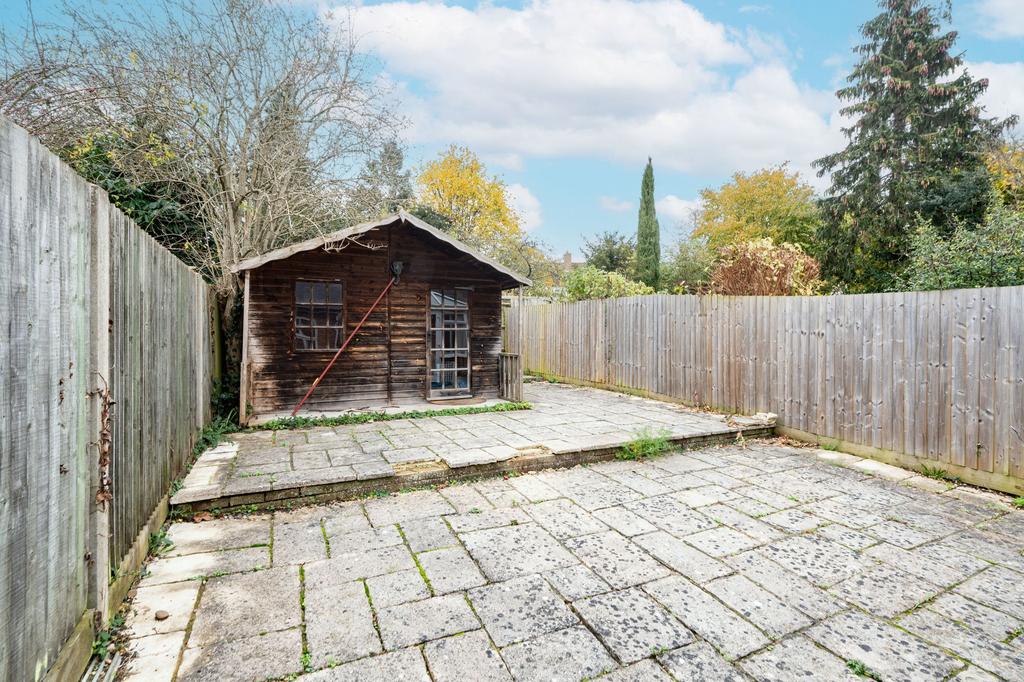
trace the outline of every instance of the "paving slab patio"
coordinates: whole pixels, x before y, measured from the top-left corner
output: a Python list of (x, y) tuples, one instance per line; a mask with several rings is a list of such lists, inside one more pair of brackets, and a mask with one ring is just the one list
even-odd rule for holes
[(925, 490), (908, 478), (819, 450), (751, 439), (744, 444), (710, 447), (639, 462), (605, 462), (346, 502), (171, 525), (168, 536), (176, 545), (148, 564), (128, 613), (133, 660), (125, 679), (137, 681), (294, 679), (322, 682), (341, 680), (681, 680), (854, 680), (861, 665), (883, 680), (1024, 680), (1024, 514), (994, 496), (973, 497), (960, 490)]
[[(231, 435), (229, 440), (202, 454), (171, 499), (172, 506), (219, 507), (313, 495), (347, 483), (355, 487), (361, 482), (392, 478), (411, 465), (433, 464), (455, 472), (469, 467), (499, 463), (536, 451), (559, 455), (618, 448), (642, 432), (662, 434), (676, 441), (735, 434), (757, 428), (758, 424), (733, 422), (720, 415), (662, 402), (596, 389), (538, 382), (524, 386), (524, 398), (533, 409), (392, 420), (347, 426), (271, 431), (247, 431)], [(519, 492), (534, 501), (547, 493), (542, 488)], [(633, 480), (650, 488), (659, 484), (633, 474)]]

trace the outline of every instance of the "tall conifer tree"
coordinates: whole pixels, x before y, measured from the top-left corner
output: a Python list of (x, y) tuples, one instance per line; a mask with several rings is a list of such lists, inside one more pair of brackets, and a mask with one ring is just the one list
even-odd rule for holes
[(820, 175), (831, 174), (832, 186), (824, 202), (826, 218), (818, 237), (825, 274), (847, 283), (854, 290), (879, 290), (891, 287), (905, 260), (917, 213), (931, 220), (941, 231), (951, 229), (956, 220), (980, 220), (990, 186), (981, 153), (1014, 121), (985, 118), (977, 99), (988, 87), (987, 79), (974, 80), (962, 67), (963, 56), (952, 52), (957, 35), (955, 31), (941, 32), (941, 22), (951, 22), (949, 1), (939, 10), (922, 0), (880, 0), (883, 12), (860, 27), (866, 42), (854, 49), (861, 58), (836, 96), (849, 104), (840, 111), (854, 120), (844, 131), (849, 143), (844, 150), (815, 161)]
[(649, 157), (643, 176), (642, 182), (637, 234), (636, 261), (638, 279), (654, 289), (658, 288), (660, 276), (660, 231), (656, 213), (654, 194), (654, 179), (652, 162)]

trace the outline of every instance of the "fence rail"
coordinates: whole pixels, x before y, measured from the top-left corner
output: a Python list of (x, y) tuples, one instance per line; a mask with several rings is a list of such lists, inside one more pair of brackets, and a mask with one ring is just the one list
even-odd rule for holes
[(775, 411), (782, 426), (870, 449), (948, 465), (951, 471), (977, 472), (976, 482), (1012, 491), (1024, 491), (1024, 287), (818, 297), (707, 297), (662, 295), (510, 307), (508, 329), (521, 329), (524, 369), (591, 384), (632, 389), (735, 412)]
[[(0, 348), (0, 560), (0, 680), (40, 680), (54, 664), (69, 638), (83, 632), (87, 654), (92, 630), (80, 625), (91, 608), (106, 612), (108, 582), (183, 465), (199, 428), (209, 419), (212, 358), (207, 284), (108, 203), (105, 194), (81, 178), (27, 133), (0, 116), (0, 318), (4, 336)], [(104, 489), (113, 497), (101, 506), (95, 502)], [(105, 479), (101, 460), (109, 459)]]

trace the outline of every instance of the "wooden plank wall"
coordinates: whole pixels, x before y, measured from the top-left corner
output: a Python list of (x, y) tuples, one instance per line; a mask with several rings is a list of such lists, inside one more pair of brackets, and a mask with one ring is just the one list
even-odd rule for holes
[(425, 399), (427, 392), (427, 330), (430, 288), (470, 287), (471, 384), (475, 395), (489, 397), (499, 394), (498, 357), (501, 350), (501, 290), (493, 274), (484, 270), (474, 259), (424, 236), (419, 230), (398, 225), (366, 233), (364, 242), (390, 244), (388, 249), (372, 250), (353, 243), (340, 250), (316, 249), (266, 264), (248, 273), (250, 287), (247, 347), (250, 381), (246, 402), (255, 416), (291, 412), (336, 351), (295, 351), (293, 299), (296, 279), (335, 281), (343, 283), (346, 335), (354, 328), (391, 279), (389, 261), (402, 261), (405, 267), (399, 283), (390, 290), (305, 405), (303, 409), (326, 411), (375, 407), (392, 400)]
[[(86, 559), (97, 537), (112, 536), (111, 564), (116, 567), (130, 535), (133, 539), (178, 471), (199, 427), (208, 420), (211, 367), (207, 285), (106, 202), (105, 194), (85, 181), (21, 129), (0, 117), (0, 350), (0, 680), (41, 680), (86, 610), (98, 607), (95, 582), (109, 577), (110, 566)], [(105, 379), (114, 402), (113, 500), (109, 528), (93, 528), (98, 459), (91, 405)], [(109, 317), (109, 362), (93, 359), (97, 344), (90, 321)], [(92, 309), (109, 298), (96, 292), (93, 281), (110, 281), (109, 300), (119, 302), (110, 312)], [(111, 251), (109, 279), (96, 265), (96, 254)], [(94, 364), (115, 368), (111, 376), (99, 379)]]
[(739, 413), (776, 412), (783, 426), (829, 438), (1001, 476), (1024, 478), (1024, 287), (817, 297), (742, 297), (658, 295), (602, 300), (511, 307), (509, 328), (517, 328), (522, 313), (524, 367), (528, 370), (599, 385), (628, 388)]

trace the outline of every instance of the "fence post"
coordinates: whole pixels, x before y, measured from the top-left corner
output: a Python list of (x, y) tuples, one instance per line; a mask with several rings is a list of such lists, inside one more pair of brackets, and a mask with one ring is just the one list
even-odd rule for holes
[(89, 434), (90, 452), (87, 459), (90, 469), (90, 484), (86, 501), (89, 506), (89, 598), (88, 603), (95, 609), (97, 630), (106, 627), (109, 612), (110, 548), (110, 476), (111, 436), (109, 420), (110, 344), (110, 205), (106, 193), (91, 186), (91, 223), (89, 312), (90, 332), (88, 336), (90, 347), (89, 388)]

